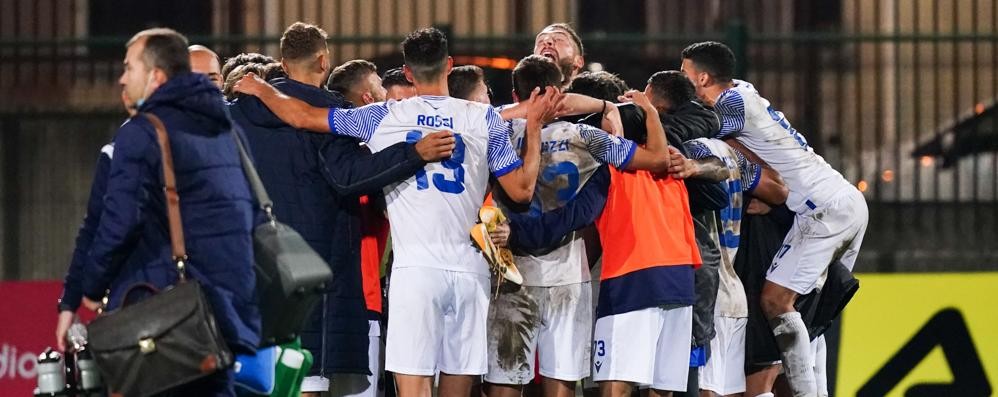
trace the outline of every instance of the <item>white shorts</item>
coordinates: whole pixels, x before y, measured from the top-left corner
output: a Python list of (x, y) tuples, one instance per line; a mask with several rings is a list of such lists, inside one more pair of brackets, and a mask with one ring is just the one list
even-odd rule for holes
[(376, 397), (378, 393), (378, 383), (381, 372), (381, 327), (379, 321), (372, 320), (368, 322), (370, 327), (369, 334), (369, 369), (373, 375), (341, 373), (332, 374), (328, 377), (318, 376), (309, 376), (302, 381), (301, 392), (329, 392), (335, 396), (354, 397)]
[(393, 268), (389, 292), (389, 317), (386, 348), (386, 370), (405, 375), (431, 376), (438, 372), (456, 375), (483, 375), (487, 369), (487, 353), (486, 322), (489, 304), (489, 277), (485, 275), (421, 267)]
[(705, 366), (699, 369), (699, 389), (704, 390), (709, 390), (721, 396), (746, 392), (746, 378), (744, 365), (745, 351), (745, 341), (747, 318), (719, 317), (715, 315), (714, 320), (716, 335), (710, 342), (710, 356)]
[(593, 380), (597, 382), (606, 381), (622, 381), (649, 385), (652, 389), (668, 391), (685, 391), (688, 379), (692, 333), (692, 306), (685, 306), (669, 309), (656, 307), (603, 317), (596, 320), (593, 348)]
[(868, 224), (868, 209), (863, 195), (854, 189), (846, 192), (823, 206), (796, 214), (793, 225), (785, 238), (784, 243), (777, 253), (765, 279), (803, 295), (814, 289), (818, 281), (831, 263), (837, 260), (851, 270), (855, 263)]
[(528, 384), (534, 377), (535, 363), (535, 351), (538, 358), (540, 375), (549, 378), (567, 381), (577, 381), (589, 375), (590, 370), (592, 330), (591, 282), (550, 287), (521, 287), (515, 292), (500, 294), (489, 309), (489, 363), (485, 381), (490, 383), (518, 385)]

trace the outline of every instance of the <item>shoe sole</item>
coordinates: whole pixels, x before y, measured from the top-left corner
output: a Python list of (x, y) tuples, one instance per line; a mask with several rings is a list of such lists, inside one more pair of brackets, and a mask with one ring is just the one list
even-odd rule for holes
[[(509, 281), (519, 285), (523, 283), (523, 277), (515, 266), (512, 261), (512, 255), (508, 251), (504, 252), (494, 245), (492, 242), (485, 224), (477, 224), (472, 228), (471, 235), (472, 239), (476, 246), (481, 250), (491, 269), (504, 269), (501, 273), (502, 277)], [(500, 256), (504, 254), (508, 255), (507, 261), (503, 261)], [(505, 266), (502, 265), (506, 262)]]

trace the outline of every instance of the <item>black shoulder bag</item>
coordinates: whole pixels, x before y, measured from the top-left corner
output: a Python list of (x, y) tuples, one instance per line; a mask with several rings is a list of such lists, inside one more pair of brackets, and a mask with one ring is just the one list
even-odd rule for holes
[(330, 267), (307, 243), (297, 232), (290, 227), (277, 221), (272, 210), (273, 204), (237, 132), (234, 128), (233, 136), (238, 147), (243, 168), (257, 202), (268, 217), (268, 221), (256, 227), (253, 234), (255, 258), (255, 269), (262, 325), (261, 348), (291, 341), (297, 337), (333, 274)]

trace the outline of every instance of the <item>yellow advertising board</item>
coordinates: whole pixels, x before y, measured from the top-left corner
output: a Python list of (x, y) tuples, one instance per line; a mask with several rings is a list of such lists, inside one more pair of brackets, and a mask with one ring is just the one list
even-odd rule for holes
[(838, 367), (836, 394), (843, 396), (875, 396), (934, 395), (989, 395), (998, 389), (998, 272), (984, 273), (887, 274), (857, 274), (862, 286), (843, 314)]

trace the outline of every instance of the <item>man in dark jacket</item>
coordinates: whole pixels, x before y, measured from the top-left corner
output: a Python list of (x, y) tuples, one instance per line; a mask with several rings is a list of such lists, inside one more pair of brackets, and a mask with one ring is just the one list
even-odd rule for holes
[[(440, 159), (418, 151), (435, 142), (431, 135), (416, 143), (398, 143), (373, 155), (356, 139), (295, 129), (279, 119), (256, 97), (247, 96), (234, 100), (230, 108), (233, 119), (244, 131), (261, 177), (273, 200), (275, 216), (299, 232), (315, 251), (333, 268), (333, 278), (322, 301), (316, 308), (302, 333), (302, 345), (315, 355), (315, 363), (302, 388), (303, 393), (332, 391), (334, 395), (376, 395), (379, 372), (381, 297), (378, 256), (362, 258), (361, 242), (364, 227), (373, 226), (366, 223), (359, 197), (365, 194), (381, 199), (383, 186), (411, 177), (428, 162)], [(295, 23), (286, 30), (281, 41), (282, 64), (290, 77), (269, 81), (285, 94), (322, 108), (350, 107), (342, 95), (320, 88), (329, 69), (325, 32), (313, 25)]]
[[(103, 210), (103, 200), (107, 183), (107, 178), (115, 145), (111, 142), (103, 146), (96, 165), (85, 216), (78, 232), (69, 268), (64, 279), (64, 288), (58, 304), (59, 313), (56, 333), (57, 345), (60, 351), (65, 351), (67, 332), (81, 303), (82, 295), (80, 283), (96, 228)], [(217, 86), (221, 85), (216, 79), (220, 67), (217, 55), (208, 48), (200, 45), (193, 45), (188, 48), (192, 72), (206, 75)], [(122, 91), (123, 104), (130, 117), (135, 114), (135, 103)]]
[[(120, 81), (127, 96), (137, 104), (139, 113), (153, 113), (165, 123), (171, 146), (188, 257), (187, 276), (202, 284), (224, 338), (234, 353), (252, 353), (259, 342), (260, 321), (256, 301), (251, 234), (254, 216), (253, 204), (219, 91), (205, 76), (191, 73), (186, 38), (170, 29), (150, 29), (139, 33), (128, 42), (125, 69)], [(179, 272), (173, 263), (163, 189), (162, 159), (154, 128), (144, 117), (138, 116), (126, 122), (115, 135), (115, 154), (110, 164), (103, 210), (98, 223), (81, 283), (85, 306), (92, 308), (109, 291), (108, 310), (124, 304), (126, 290), (138, 283), (147, 283), (161, 290), (177, 282)], [(188, 395), (234, 395), (231, 371), (222, 371), (193, 383), (174, 388), (167, 394)]]
[(107, 178), (114, 149), (113, 142), (103, 146), (95, 168), (94, 178), (92, 182), (86, 213), (78, 231), (68, 271), (64, 279), (63, 291), (58, 303), (58, 316), (56, 332), (56, 338), (57, 346), (60, 351), (66, 351), (67, 333), (74, 319), (82, 299), (81, 281), (96, 228), (103, 210), (103, 199), (107, 184)]

